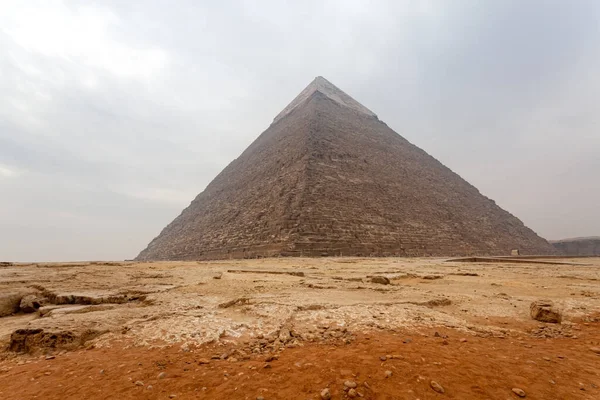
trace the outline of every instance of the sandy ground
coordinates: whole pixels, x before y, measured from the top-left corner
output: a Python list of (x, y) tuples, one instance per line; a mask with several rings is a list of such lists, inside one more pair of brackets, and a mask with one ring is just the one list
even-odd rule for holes
[[(519, 398), (512, 388), (521, 388), (529, 399), (600, 399), (600, 318), (600, 258), (552, 259), (553, 264), (502, 262), (447, 262), (441, 259), (357, 258), (295, 259), (297, 258), (206, 262), (34, 264), (0, 265), (0, 293), (34, 293), (47, 301), (38, 312), (0, 317), (0, 342), (4, 349), (0, 363), (0, 399), (82, 399), (141, 398), (320, 399), (322, 390), (328, 387), (332, 398), (405, 399), (502, 399)], [(563, 312), (562, 324), (547, 324), (531, 320), (529, 307), (532, 300), (549, 299)], [(371, 283), (371, 276), (387, 276), (391, 284)], [(444, 387), (444, 394), (432, 390), (432, 379)], [(343, 390), (345, 380), (357, 383), (357, 388)]]

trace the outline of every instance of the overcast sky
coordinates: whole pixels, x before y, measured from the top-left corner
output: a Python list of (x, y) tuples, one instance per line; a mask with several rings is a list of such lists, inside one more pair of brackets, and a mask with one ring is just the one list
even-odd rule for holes
[(355, 1), (194, 1), (140, 0), (120, 1), (0, 0), (0, 261), (131, 259), (269, 125), (274, 117), (316, 76), (321, 74), (374, 112), (398, 133), (431, 154), (548, 240), (600, 234), (600, 1), (508, 1)]

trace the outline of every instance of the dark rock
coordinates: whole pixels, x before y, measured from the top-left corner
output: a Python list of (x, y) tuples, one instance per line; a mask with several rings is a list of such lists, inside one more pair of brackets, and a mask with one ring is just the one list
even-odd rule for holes
[(562, 319), (562, 315), (560, 311), (555, 307), (552, 301), (548, 300), (539, 300), (531, 303), (530, 308), (530, 313), (532, 318), (539, 321), (543, 322), (552, 323), (560, 323)]
[(374, 276), (371, 278), (371, 282), (374, 283), (387, 285), (390, 284), (390, 280), (387, 277), (383, 276)]

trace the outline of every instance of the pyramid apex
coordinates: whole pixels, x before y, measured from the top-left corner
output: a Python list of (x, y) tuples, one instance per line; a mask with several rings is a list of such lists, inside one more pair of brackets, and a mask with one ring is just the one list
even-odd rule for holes
[(358, 112), (374, 117), (377, 115), (371, 111), (322, 76), (317, 76), (295, 99), (276, 116), (273, 122), (274, 123), (278, 121), (287, 115), (311, 96), (313, 93), (318, 92), (326, 96), (341, 105), (352, 109)]

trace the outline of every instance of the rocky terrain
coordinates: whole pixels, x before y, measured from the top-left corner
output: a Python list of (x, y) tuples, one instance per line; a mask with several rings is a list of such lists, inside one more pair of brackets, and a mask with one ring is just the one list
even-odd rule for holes
[(528, 398), (533, 399), (600, 399), (600, 348), (600, 259), (468, 259), (464, 260), (383, 258), (287, 258), (206, 262), (118, 262), (14, 264), (0, 264), (0, 339), (3, 349), (0, 365), (0, 399), (53, 398), (141, 398), (320, 399), (324, 398), (411, 399), (459, 398), (488, 399)]
[(571, 256), (600, 256), (600, 237), (596, 236), (597, 237), (583, 237), (559, 240), (549, 242), (555, 247), (559, 254)]

